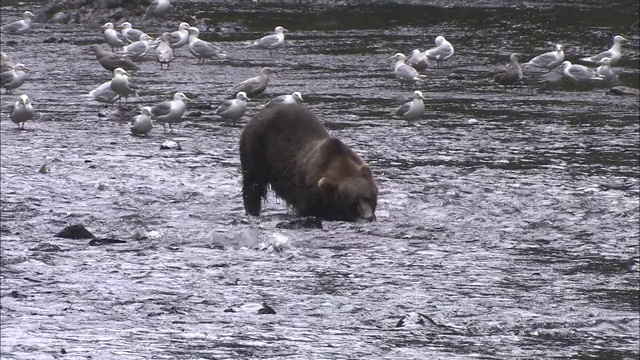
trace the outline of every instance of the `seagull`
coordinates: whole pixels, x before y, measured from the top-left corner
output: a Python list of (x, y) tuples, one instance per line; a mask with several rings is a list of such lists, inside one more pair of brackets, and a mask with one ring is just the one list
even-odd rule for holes
[(114, 92), (111, 88), (111, 81), (107, 81), (101, 85), (97, 88), (89, 92), (89, 96), (96, 100), (96, 101), (105, 103), (105, 107), (109, 104), (113, 104), (118, 98), (118, 94)]
[(12, 90), (21, 86), (25, 81), (27, 77), (26, 71), (27, 72), (31, 70), (23, 64), (18, 62), (11, 70), (4, 72), (0, 73), (0, 86), (5, 88), (8, 95)]
[(545, 68), (551, 70), (559, 66), (565, 60), (565, 55), (563, 49), (563, 45), (557, 43), (556, 50), (539, 55), (530, 60), (528, 63), (524, 64), (525, 67), (532, 66), (541, 68)]
[(163, 128), (166, 132), (165, 124), (168, 123), (171, 131), (173, 131), (171, 124), (179, 122), (186, 109), (184, 101), (192, 101), (181, 92), (176, 92), (173, 97), (173, 100), (163, 102), (152, 107), (151, 110), (152, 117), (154, 120), (163, 124)]
[(414, 49), (411, 54), (411, 55), (407, 61), (408, 65), (409, 65), (418, 71), (421, 71), (427, 68), (427, 64), (428, 66), (426, 55), (418, 49)]
[(144, 15), (143, 19), (146, 19), (150, 15), (157, 17), (163, 17), (168, 13), (170, 5), (170, 0), (153, 0), (147, 9)]
[(402, 105), (396, 109), (395, 114), (404, 118), (410, 121), (415, 120), (419, 120), (422, 116), (425, 110), (424, 101), (423, 103), (424, 98), (422, 92), (416, 89), (413, 94), (413, 100)]
[(138, 66), (131, 60), (128, 57), (100, 49), (99, 45), (94, 44), (90, 47), (95, 53), (97, 59), (101, 66), (107, 70), (112, 72), (117, 68), (121, 68), (127, 70), (137, 70)]
[(275, 105), (292, 104), (300, 104), (304, 101), (303, 100), (301, 93), (296, 91), (297, 92), (294, 92), (290, 95), (281, 95), (274, 98), (268, 102), (265, 106), (265, 108), (271, 108), (277, 106)]
[(121, 33), (115, 30), (113, 23), (107, 22), (100, 28), (104, 30), (103, 35), (106, 43), (112, 48), (112, 52), (116, 48), (121, 48), (125, 46), (125, 40)]
[(233, 92), (243, 92), (249, 97), (254, 97), (264, 92), (268, 84), (270, 79), (270, 75), (276, 73), (275, 71), (268, 67), (263, 67), (260, 72), (260, 75), (255, 77), (250, 78), (243, 81), (233, 87)]
[(422, 81), (423, 76), (418, 74), (417, 70), (410, 66), (405, 63), (406, 59), (405, 55), (401, 53), (397, 53), (388, 59), (392, 59), (396, 60), (394, 67), (394, 73), (396, 77), (400, 82), (407, 83), (414, 83), (418, 81)]
[(269, 50), (271, 57), (272, 55), (272, 50), (280, 48), (284, 45), (284, 32), (290, 31), (280, 26), (277, 26), (274, 31), (274, 34), (268, 35), (254, 41), (251, 46), (261, 49)]
[(142, 107), (140, 110), (141, 113), (133, 118), (130, 124), (130, 130), (132, 135), (139, 136), (145, 136), (151, 130), (153, 126), (152, 119), (152, 111), (151, 107)]
[(519, 54), (513, 52), (510, 56), (510, 63), (505, 66), (505, 72), (494, 77), (494, 80), (500, 84), (505, 85), (512, 85), (520, 81), (523, 76), (523, 72), (522, 68), (518, 62)]
[(130, 56), (130, 57), (138, 59), (142, 58), (148, 53), (152, 46), (151, 45), (152, 38), (146, 34), (141, 34), (139, 40), (132, 43), (124, 47), (123, 51), (124, 55)]
[(611, 59), (607, 57), (601, 59), (598, 63), (600, 65), (596, 70), (596, 75), (597, 75), (607, 81), (610, 81), (614, 79), (616, 75), (612, 70), (610, 66), (611, 62)]
[(194, 56), (198, 58), (198, 64), (200, 64), (200, 60), (202, 60), (202, 64), (204, 64), (205, 58), (211, 58), (215, 56), (222, 58), (226, 58), (227, 54), (223, 52), (220, 48), (212, 44), (202, 40), (198, 39), (199, 29), (195, 27), (189, 27), (188, 31), (189, 31), (188, 45), (190, 51)]
[(442, 63), (446, 60), (450, 58), (454, 55), (454, 49), (450, 42), (446, 40), (443, 36), (436, 36), (435, 43), (436, 47), (425, 51), (424, 53), (428, 60), (435, 60), (439, 69), (442, 65)]
[(593, 81), (603, 80), (603, 78), (597, 75), (594, 70), (582, 65), (574, 64), (568, 61), (564, 61), (562, 64), (563, 68), (563, 74), (565, 78), (574, 83), (577, 84), (591, 83)]
[(10, 115), (10, 120), (18, 125), (18, 129), (20, 129), (20, 124), (22, 124), (22, 129), (24, 129), (24, 125), (26, 121), (33, 119), (34, 115), (34, 110), (29, 98), (26, 94), (21, 94), (19, 99), (16, 103), (9, 107)]
[(215, 113), (226, 119), (232, 120), (233, 125), (235, 125), (236, 121), (239, 120), (246, 111), (247, 107), (246, 101), (250, 100), (249, 99), (246, 93), (241, 91), (242, 92), (238, 92), (235, 99), (225, 100), (217, 109)]
[(579, 59), (581, 61), (589, 63), (596, 63), (602, 59), (606, 57), (610, 58), (610, 65), (615, 65), (621, 59), (622, 55), (621, 51), (621, 47), (623, 43), (629, 42), (629, 40), (619, 35), (616, 35), (613, 40), (613, 46), (608, 50), (596, 55), (589, 57)]
[(37, 16), (29, 11), (25, 11), (23, 14), (23, 18), (24, 19), (12, 22), (1, 27), (0, 29), (3, 34), (11, 34), (20, 35), (25, 34), (30, 31), (32, 18)]
[(116, 68), (114, 71), (113, 77), (111, 81), (111, 88), (115, 93), (119, 95), (119, 103), (121, 106), (121, 99), (124, 95), (126, 103), (130, 94), (138, 95), (136, 91), (137, 87), (136, 85), (130, 78), (131, 75), (122, 68)]
[(171, 34), (165, 31), (160, 38), (160, 42), (156, 50), (157, 59), (161, 66), (161, 71), (166, 63), (168, 70), (170, 63), (174, 57), (174, 53), (170, 43)]
[(9, 57), (6, 53), (2, 52), (0, 52), (0, 58), (1, 58), (0, 62), (0, 66), (1, 68), (0, 73), (12, 70), (15, 65), (16, 65)]
[(190, 27), (189, 23), (183, 22), (178, 25), (178, 30), (170, 33), (170, 40), (171, 48), (176, 49), (184, 46), (188, 44), (189, 40), (189, 35), (190, 35), (188, 30)]
[(131, 23), (129, 22), (124, 22), (117, 27), (122, 29), (121, 32), (122, 36), (128, 43), (132, 43), (139, 40), (141, 35), (145, 33), (144, 32), (140, 30), (136, 29), (133, 28)]

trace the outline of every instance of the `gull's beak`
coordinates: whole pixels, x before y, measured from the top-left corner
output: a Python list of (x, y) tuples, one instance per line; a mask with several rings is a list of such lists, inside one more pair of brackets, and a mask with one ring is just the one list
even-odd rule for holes
[(288, 30), (284, 28), (283, 27), (283, 32), (289, 32), (289, 30)]
[(125, 71), (124, 70), (124, 74), (130, 77), (132, 77), (132, 76), (129, 72)]
[(185, 96), (184, 99), (185, 100), (188, 102), (192, 102), (193, 100)]
[(114, 28), (118, 29), (122, 28), (122, 24), (119, 24)]
[(31, 71), (31, 69), (25, 66), (23, 70), (30, 71)]
[(624, 42), (629, 42), (631, 41), (623, 37), (622, 40)]

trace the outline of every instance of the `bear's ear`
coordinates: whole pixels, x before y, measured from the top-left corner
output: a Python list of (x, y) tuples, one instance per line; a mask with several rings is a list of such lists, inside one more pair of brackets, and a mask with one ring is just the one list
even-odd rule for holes
[(337, 184), (332, 180), (326, 177), (322, 177), (318, 182), (318, 187), (323, 191), (328, 191), (326, 192), (332, 191), (336, 188)]
[(360, 166), (360, 172), (363, 176), (364, 177), (368, 178), (372, 178), (372, 173), (370, 168), (365, 164), (364, 164)]

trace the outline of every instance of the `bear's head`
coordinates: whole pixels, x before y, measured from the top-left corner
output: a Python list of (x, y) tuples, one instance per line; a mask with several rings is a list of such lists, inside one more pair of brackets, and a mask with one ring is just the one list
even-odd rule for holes
[(352, 221), (364, 220), (371, 221), (375, 220), (375, 212), (377, 204), (377, 197), (378, 189), (373, 179), (371, 169), (365, 164), (360, 164), (354, 173), (350, 176), (340, 180), (332, 179), (327, 175), (319, 179), (318, 186), (322, 192), (328, 205), (328, 210), (333, 213), (327, 214), (327, 218), (345, 221)]

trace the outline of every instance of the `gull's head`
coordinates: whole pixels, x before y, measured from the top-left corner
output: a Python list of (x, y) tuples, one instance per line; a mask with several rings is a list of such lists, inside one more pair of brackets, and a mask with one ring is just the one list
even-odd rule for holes
[(188, 101), (188, 102), (192, 101), (191, 99), (187, 97), (184, 93), (178, 92), (174, 94), (173, 100), (177, 100)]
[(518, 61), (520, 56), (522, 56), (518, 53), (513, 53), (510, 55), (510, 59), (513, 63), (514, 61), (516, 62)]
[(186, 22), (181, 22), (178, 27), (179, 30), (188, 30), (190, 26), (190, 24)]
[(131, 77), (131, 74), (127, 72), (127, 71), (122, 68), (116, 68), (114, 71), (114, 75), (122, 75)]
[(17, 63), (13, 68), (14, 71), (30, 71), (31, 69), (27, 67), (23, 64), (21, 63)]
[(569, 61), (565, 61), (562, 63), (563, 69), (567, 69), (568, 67), (572, 66), (572, 63)]
[(563, 51), (563, 45), (559, 44), (556, 44), (556, 52), (560, 52)]
[(629, 40), (619, 35), (616, 35), (614, 38), (614, 43), (624, 43), (629, 42)]
[(597, 64), (602, 65), (610, 65), (611, 61), (612, 60), (608, 57), (606, 57), (602, 58), (599, 62), (598, 60)]
[(152, 111), (151, 107), (147, 106), (140, 108), (140, 110), (141, 114), (150, 116), (152, 115)]
[(414, 96), (414, 99), (424, 99), (422, 92), (418, 90), (417, 90), (413, 92)]
[(277, 26), (275, 29), (275, 33), (279, 33), (288, 32), (290, 31), (280, 26)]
[(35, 18), (36, 16), (36, 15), (29, 11), (25, 11), (23, 14), (23, 18)]
[(119, 25), (118, 24), (118, 28), (127, 29), (131, 29), (132, 27), (131, 23), (129, 22), (124, 22)]
[(277, 72), (268, 67), (264, 67), (261, 69), (261, 73), (265, 75), (276, 74)]
[(406, 60), (406, 56), (404, 54), (400, 53), (397, 53), (390, 57), (389, 58), (389, 59), (405, 61)]
[(436, 46), (438, 46), (442, 44), (445, 40), (446, 39), (442, 36), (437, 36), (435, 40), (435, 41)]
[(236, 99), (241, 100), (249, 101), (250, 100), (245, 92), (238, 92), (236, 96)]
[(199, 29), (196, 27), (192, 27), (191, 25), (188, 29), (189, 34), (191, 35), (195, 35), (197, 37), (200, 33)]
[(146, 34), (142, 34), (140, 37), (140, 41), (148, 41), (152, 40), (152, 37)]
[(25, 106), (29, 105), (30, 101), (29, 97), (25, 94), (21, 94), (23, 95), (20, 95), (20, 100), (19, 100), (21, 104)]
[(301, 103), (303, 102), (302, 94), (301, 93), (296, 91), (297, 92), (293, 92), (292, 95), (293, 98), (296, 102)]
[(102, 27), (101, 25), (101, 29), (114, 29), (114, 27), (113, 23), (109, 22), (105, 23)]

